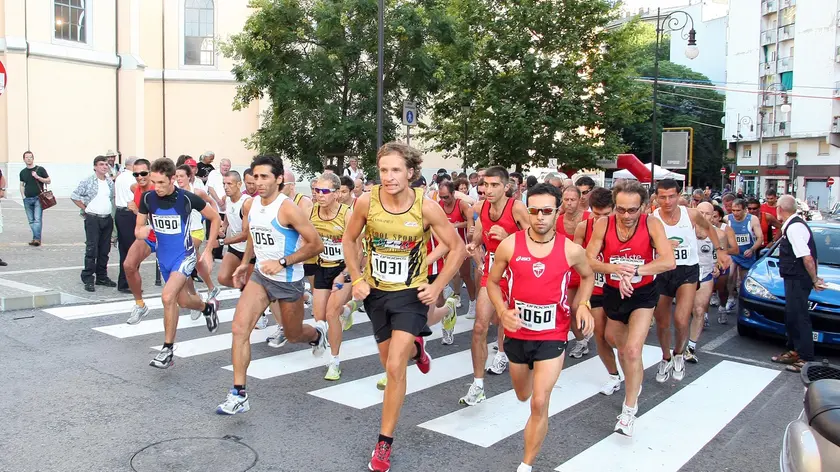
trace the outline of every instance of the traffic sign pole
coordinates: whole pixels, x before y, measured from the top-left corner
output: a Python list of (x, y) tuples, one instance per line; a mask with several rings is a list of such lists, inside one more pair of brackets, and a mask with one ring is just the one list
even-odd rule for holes
[(416, 125), (417, 115), (416, 103), (409, 101), (403, 101), (403, 112), (402, 116), (403, 120), (403, 123), (406, 127), (406, 144), (410, 146), (410, 127)]

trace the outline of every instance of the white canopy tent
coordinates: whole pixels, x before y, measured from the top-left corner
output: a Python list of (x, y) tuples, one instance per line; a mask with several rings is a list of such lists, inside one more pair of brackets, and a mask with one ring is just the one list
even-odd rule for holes
[[(662, 180), (668, 178), (680, 181), (685, 181), (685, 176), (675, 172), (673, 172), (656, 165), (654, 167), (654, 180)], [(613, 179), (630, 179), (637, 180), (639, 179), (628, 170), (625, 169), (614, 172)]]

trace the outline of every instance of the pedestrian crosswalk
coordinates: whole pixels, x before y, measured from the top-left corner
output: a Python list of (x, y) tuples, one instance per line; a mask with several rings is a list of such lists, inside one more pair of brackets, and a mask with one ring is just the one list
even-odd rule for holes
[[(656, 397), (657, 404), (642, 406), (632, 439), (612, 433), (612, 424), (605, 424), (601, 437), (593, 437), (590, 445), (561, 464), (553, 464), (557, 471), (569, 472), (601, 470), (678, 471), (742, 412), (778, 376), (778, 371), (730, 361), (722, 361), (695, 377), (690, 370), (680, 389), (660, 389), (660, 394), (642, 398)], [(466, 445), (489, 448), (505, 441), (520, 442), (530, 411), (529, 402), (519, 402), (513, 390), (500, 392), (496, 390), (481, 404), (471, 407), (461, 407), (453, 396), (447, 407), (413, 423), (400, 422), (401, 427), (414, 427)], [(363, 362), (374, 368), (358, 369), (346, 367), (341, 381), (303, 388), (304, 398), (311, 398), (314, 406), (330, 404), (355, 410), (377, 408), (383, 401), (383, 393), (375, 385), (384, 375), (366, 313), (356, 312), (353, 325), (341, 347), (341, 364), (348, 367), (350, 361)], [(68, 322), (80, 323), (117, 342), (159, 349), (163, 331), (162, 314), (158, 298), (146, 301), (152, 311), (146, 319), (135, 325), (124, 323), (134, 303), (122, 302), (55, 308), (44, 311)], [(180, 315), (178, 329), (183, 341), (176, 342), (175, 356), (216, 363), (218, 368), (233, 371), (228, 360), (210, 354), (229, 352), (232, 339), (230, 332), (238, 291), (222, 291), (224, 309), (219, 310), (220, 328), (216, 334), (207, 333), (203, 316), (194, 322), (189, 315)], [(549, 417), (568, 416), (577, 409), (602, 397), (598, 392), (608, 377), (598, 357), (592, 356), (576, 364), (569, 359), (555, 387), (549, 406)], [(460, 379), (465, 385), (473, 373), (468, 337), (461, 336), (461, 343), (451, 346), (435, 346), (436, 352), (446, 352), (434, 358), (432, 371), (425, 376), (411, 366), (407, 371), (406, 398), (431, 397)], [(295, 374), (324, 369), (330, 356), (314, 357), (307, 345), (297, 345), (278, 351), (252, 350), (253, 359), (248, 370), (249, 381), (274, 382)], [(642, 354), (644, 368), (654, 367), (661, 358), (660, 347), (645, 345)], [(472, 332), (474, 321), (463, 315), (456, 318), (455, 335)], [(251, 333), (250, 344), (264, 343), (275, 327)], [(691, 440), (673, 440), (681, 437), (687, 424), (691, 425)], [(439, 324), (427, 341), (439, 340), (442, 335)], [(488, 366), (494, 353), (489, 344)], [(648, 371), (646, 381), (653, 377)]]

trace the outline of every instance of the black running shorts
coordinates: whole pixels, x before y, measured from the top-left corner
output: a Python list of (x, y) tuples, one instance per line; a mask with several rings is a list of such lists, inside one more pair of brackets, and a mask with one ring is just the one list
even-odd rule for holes
[(603, 307), (608, 318), (617, 321), (627, 324), (633, 311), (640, 309), (651, 309), (655, 308), (659, 300), (659, 293), (657, 284), (655, 282), (636, 288), (632, 296), (622, 300), (620, 290), (607, 285), (603, 286)]
[(305, 263), (304, 264), (304, 273), (305, 277), (307, 277), (314, 276), (316, 271), (318, 267), (317, 263), (311, 263), (313, 264)]
[[(245, 254), (241, 251), (237, 250), (230, 246), (228, 246), (228, 252), (233, 255), (237, 257), (240, 261), (243, 259), (244, 255)], [(256, 262), (256, 257), (253, 257), (249, 263), (249, 264), (254, 265)]]
[(676, 266), (676, 268), (658, 275), (654, 282), (658, 287), (660, 295), (674, 298), (679, 287), (685, 284), (697, 285), (699, 278), (699, 264), (688, 266)]
[(545, 341), (523, 340), (506, 337), (504, 341), (504, 351), (511, 363), (520, 364), (527, 364), (532, 371), (535, 362), (553, 359), (561, 356), (565, 351), (567, 343), (566, 341), (553, 340)]
[(345, 267), (344, 262), (339, 265), (334, 267), (325, 267), (317, 266), (314, 275), (314, 289), (323, 290), (331, 290), (335, 279), (341, 275)]
[(397, 330), (406, 332), (416, 336), (421, 335), (427, 322), (428, 306), (424, 305), (418, 298), (418, 290), (413, 288), (396, 291), (385, 291), (371, 288), (370, 293), (364, 300), (365, 310), (370, 320), (377, 343), (381, 343), (390, 339), (392, 331)]
[(590, 302), (592, 309), (598, 308), (602, 308), (603, 306), (603, 296), (602, 294), (600, 295), (592, 295), (590, 299)]

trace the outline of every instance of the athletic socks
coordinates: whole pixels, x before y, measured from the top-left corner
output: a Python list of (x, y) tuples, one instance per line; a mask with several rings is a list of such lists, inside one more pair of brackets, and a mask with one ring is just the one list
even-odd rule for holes
[(532, 472), (532, 466), (524, 463), (523, 461), (518, 467), (516, 472)]
[(689, 338), (688, 345), (688, 346), (691, 351), (695, 351), (696, 349), (696, 341), (690, 340)]
[(246, 390), (245, 385), (234, 385), (232, 390), (236, 391), (236, 394), (242, 397), (246, 396)]
[(484, 379), (482, 378), (474, 378), (474, 382), (472, 383), (478, 387), (483, 389), (484, 387)]
[(619, 372), (617, 371), (613, 373), (611, 372), (609, 372), (609, 375), (617, 377), (619, 376)]
[(164, 343), (163, 346), (163, 348), (167, 348), (172, 349), (174, 347), (174, 343)]
[(384, 442), (383, 441), (390, 446), (393, 442), (393, 438), (380, 434), (379, 433), (379, 437), (378, 441), (380, 442)]
[(337, 365), (340, 365), (340, 361), (339, 356), (331, 356), (331, 362)]
[(138, 306), (142, 308), (145, 307), (145, 303), (143, 299), (141, 299), (143, 298), (135, 300), (136, 307), (137, 306)]

